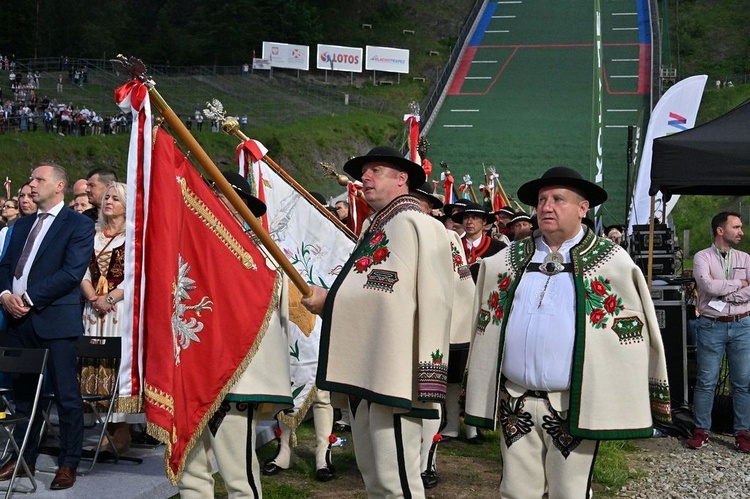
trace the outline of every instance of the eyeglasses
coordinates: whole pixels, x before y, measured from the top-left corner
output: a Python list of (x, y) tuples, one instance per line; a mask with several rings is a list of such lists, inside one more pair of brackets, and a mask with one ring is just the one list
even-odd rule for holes
[(13, 209), (17, 209), (17, 207), (15, 205), (11, 204), (6, 204), (1, 208)]

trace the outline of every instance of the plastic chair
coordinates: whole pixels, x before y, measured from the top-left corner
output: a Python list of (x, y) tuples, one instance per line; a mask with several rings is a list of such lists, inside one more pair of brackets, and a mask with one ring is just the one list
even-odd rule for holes
[[(32, 375), (37, 376), (37, 385), (34, 397), (31, 415), (22, 415), (17, 412), (7, 415), (4, 419), (0, 419), (0, 426), (17, 456), (16, 464), (11, 479), (8, 484), (5, 497), (7, 499), (14, 490), (13, 487), (20, 465), (31, 482), (31, 489), (18, 489), (17, 492), (30, 493), (35, 492), (37, 488), (35, 479), (32, 475), (23, 456), (28, 440), (31, 429), (31, 423), (36, 415), (43, 383), (44, 372), (48, 354), (47, 349), (25, 349), (0, 347), (0, 372), (21, 375)], [(16, 425), (24, 422), (28, 423), (20, 449), (13, 436), (13, 431)]]

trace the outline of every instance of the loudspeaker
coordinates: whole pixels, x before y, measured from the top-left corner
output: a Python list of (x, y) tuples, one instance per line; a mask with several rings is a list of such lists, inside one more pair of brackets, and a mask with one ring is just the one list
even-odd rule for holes
[(664, 347), (672, 402), (673, 406), (680, 406), (688, 403), (687, 351), (686, 344), (686, 306), (683, 298), (684, 294), (682, 286), (653, 286), (652, 297), (665, 297), (678, 299), (655, 299), (654, 304)]
[[(660, 255), (654, 254), (652, 264), (653, 276), (670, 276), (674, 275), (675, 269), (675, 258), (674, 254), (664, 254)], [(635, 263), (642, 271), (644, 275), (648, 275), (648, 255), (636, 255), (634, 258)]]
[[(655, 226), (654, 231), (654, 238), (653, 251), (655, 254), (662, 253), (674, 253), (674, 240), (672, 230), (666, 225), (660, 224)], [(649, 238), (650, 233), (649, 229), (649, 225), (633, 225), (633, 244), (630, 250), (635, 254), (648, 254)]]

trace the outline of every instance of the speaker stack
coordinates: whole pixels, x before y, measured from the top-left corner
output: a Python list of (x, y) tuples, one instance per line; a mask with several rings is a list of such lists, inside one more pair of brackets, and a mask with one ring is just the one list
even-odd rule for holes
[[(653, 269), (653, 276), (673, 276), (675, 271), (675, 256), (673, 232), (667, 225), (656, 225), (654, 230), (653, 259), (652, 267)], [(634, 225), (630, 252), (635, 262), (641, 269), (644, 274), (648, 276), (649, 234), (649, 225)]]

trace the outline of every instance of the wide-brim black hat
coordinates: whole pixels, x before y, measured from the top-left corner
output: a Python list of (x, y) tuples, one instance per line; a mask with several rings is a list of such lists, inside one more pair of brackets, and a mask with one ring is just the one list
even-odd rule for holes
[(525, 213), (523, 212), (517, 212), (513, 217), (511, 221), (507, 224), (509, 227), (516, 223), (523, 221), (527, 221), (527, 222), (531, 223), (531, 217)]
[(457, 223), (462, 223), (465, 215), (473, 215), (479, 217), (483, 217), (487, 223), (494, 222), (493, 216), (489, 210), (482, 205), (473, 202), (468, 204), (464, 210), (460, 212), (451, 215), (452, 220)]
[(444, 204), (443, 209), (444, 213), (448, 216), (452, 216), (454, 210), (458, 207), (462, 209), (473, 203), (467, 199), (460, 198), (454, 203)]
[(263, 216), (266, 212), (266, 205), (261, 201), (250, 193), (250, 187), (246, 179), (244, 178), (236, 171), (225, 170), (221, 172), (225, 178), (230, 184), (238, 195), (243, 199), (254, 216), (259, 217)]
[(558, 166), (549, 169), (543, 174), (541, 178), (527, 182), (520, 187), (517, 192), (518, 199), (525, 204), (531, 206), (537, 206), (539, 190), (544, 187), (555, 186), (569, 187), (581, 193), (584, 198), (589, 201), (589, 206), (594, 207), (604, 203), (607, 199), (607, 194), (605, 190), (597, 185), (583, 178), (579, 172), (573, 169), (562, 166)]
[(498, 215), (504, 214), (510, 217), (514, 217), (516, 213), (515, 212), (511, 207), (507, 206), (503, 207), (493, 213), (493, 215), (500, 216)]
[(439, 209), (443, 207), (443, 203), (438, 197), (433, 194), (433, 189), (432, 185), (428, 182), (424, 182), (421, 186), (414, 190), (414, 191), (428, 198), (431, 205), (433, 209)]
[(421, 186), (426, 180), (426, 176), (422, 166), (417, 164), (412, 161), (407, 159), (398, 151), (392, 147), (384, 146), (379, 146), (370, 150), (366, 155), (352, 158), (344, 166), (344, 171), (356, 180), (361, 180), (362, 174), (362, 167), (366, 164), (373, 162), (381, 161), (389, 164), (396, 168), (404, 171), (408, 174), (409, 182), (409, 189), (414, 190)]

